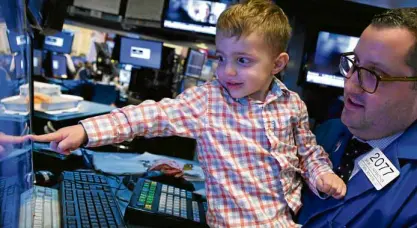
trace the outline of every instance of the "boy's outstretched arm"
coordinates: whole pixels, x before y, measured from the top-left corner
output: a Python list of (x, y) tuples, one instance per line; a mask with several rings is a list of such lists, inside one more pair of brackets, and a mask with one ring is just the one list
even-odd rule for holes
[(30, 138), (27, 136), (17, 136), (7, 135), (2, 132), (0, 132), (0, 158), (7, 155), (7, 152), (11, 145), (15, 144), (22, 143), (28, 140)]
[(346, 185), (333, 171), (331, 162), (323, 148), (317, 144), (315, 136), (311, 131), (309, 127), (308, 114), (306, 106), (303, 101), (300, 100), (299, 106), (301, 112), (299, 122), (296, 127), (294, 136), (298, 150), (298, 155), (300, 159), (300, 167), (302, 171), (302, 175), (308, 184), (311, 190), (317, 194), (318, 194), (317, 190), (339, 199), (344, 197), (346, 193)]
[(63, 153), (70, 153), (70, 151), (76, 149), (87, 142), (86, 147), (93, 147), (111, 144), (131, 140), (137, 136), (153, 137), (177, 135), (187, 137), (193, 137), (203, 131), (203, 124), (199, 119), (201, 115), (205, 113), (207, 104), (207, 93), (205, 89), (196, 87), (186, 91), (175, 99), (164, 99), (158, 102), (147, 100), (136, 106), (127, 106), (123, 108), (113, 110), (110, 114), (93, 117), (82, 121), (79, 125), (63, 128), (54, 133), (38, 136), (31, 135), (32, 140), (42, 142), (51, 142), (51, 148)]
[(41, 142), (50, 142), (50, 148), (64, 154), (69, 154), (71, 150), (74, 150), (78, 148), (82, 145), (87, 142), (88, 138), (86, 133), (82, 125), (78, 123), (78, 125), (71, 126), (59, 129), (59, 130), (53, 133), (42, 135), (32, 135), (28, 136), (34, 141)]

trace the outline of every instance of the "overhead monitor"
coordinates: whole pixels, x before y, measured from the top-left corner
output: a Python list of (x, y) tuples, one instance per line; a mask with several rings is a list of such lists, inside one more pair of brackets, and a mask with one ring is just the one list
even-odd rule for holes
[(188, 55), (187, 54), (186, 64), (184, 68), (184, 74), (185, 76), (189, 76), (200, 77), (201, 75), (202, 69), (204, 65), (206, 58), (206, 54), (197, 50), (189, 48)]
[(9, 43), (9, 46), (12, 53), (16, 53), (21, 51), (26, 43), (26, 36), (22, 34), (18, 34), (18, 33), (7, 30), (7, 35)]
[(339, 70), (340, 54), (346, 52), (353, 51), (359, 41), (358, 37), (351, 36), (321, 31), (318, 35), (314, 56), (311, 57), (312, 61), (309, 62), (309, 66), (306, 77), (306, 81), (312, 83), (343, 88), (344, 86), (344, 79)]
[(130, 38), (124, 37), (121, 38), (120, 57), (120, 63), (125, 64), (130, 64), (134, 66), (141, 67), (146, 67), (150, 68), (159, 69), (161, 65), (162, 47), (162, 42)]
[(44, 50), (47, 50), (53, 52), (70, 54), (71, 52), (74, 37), (74, 33), (70, 31), (64, 31), (48, 36), (45, 36), (44, 45)]
[(220, 15), (233, 1), (229, 1), (226, 3), (213, 0), (204, 1), (198, 0), (185, 0), (181, 1), (175, 0), (169, 0), (165, 9), (163, 17), (163, 26), (166, 28), (189, 31), (206, 34), (215, 35), (216, 31), (216, 24), (218, 19)]
[(66, 57), (63, 55), (53, 55), (52, 58), (52, 68), (53, 76), (57, 77), (66, 78), (67, 76), (67, 72), (66, 70), (67, 66), (66, 61)]
[(73, 3), (74, 6), (81, 7), (87, 9), (95, 10), (96, 11), (108, 13), (117, 15), (119, 12), (121, 1), (122, 0), (87, 0), (89, 1), (83, 0), (74, 0)]

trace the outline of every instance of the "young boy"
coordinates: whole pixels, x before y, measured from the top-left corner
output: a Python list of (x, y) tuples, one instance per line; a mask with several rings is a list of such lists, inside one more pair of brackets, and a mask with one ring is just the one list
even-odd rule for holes
[(343, 181), (332, 172), (328, 157), (321, 147), (316, 144), (314, 135), (309, 131), (306, 107), (297, 94), (288, 90), (274, 75), (283, 70), (289, 59), (286, 49), (291, 29), (286, 16), (281, 9), (270, 1), (250, 1), (246, 3), (235, 5), (223, 12), (218, 21), (216, 39), (216, 45), (218, 60), (217, 79), (202, 86), (189, 89), (175, 99), (164, 99), (159, 102), (145, 101), (137, 106), (130, 106), (114, 111), (110, 114), (83, 120), (80, 125), (61, 129), (55, 133), (42, 136), (32, 136), (35, 141), (53, 141), (51, 146), (64, 153), (85, 143), (90, 147), (121, 142), (140, 135), (148, 137), (176, 135), (195, 138), (198, 143), (198, 158), (205, 172), (207, 197), (209, 206), (207, 216), (208, 225), (215, 227), (289, 227), (297, 225), (292, 221), (291, 213), (296, 213), (301, 206), (300, 195), (302, 184), (299, 174), (303, 176), (313, 191), (319, 190), (336, 198), (342, 198), (347, 190)]

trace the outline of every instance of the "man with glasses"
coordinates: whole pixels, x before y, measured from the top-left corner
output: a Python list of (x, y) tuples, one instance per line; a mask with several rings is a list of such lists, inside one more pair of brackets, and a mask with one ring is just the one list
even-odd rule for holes
[(331, 199), (321, 200), (304, 187), (303, 207), (297, 220), (306, 227), (412, 227), (417, 226), (417, 64), (417, 8), (389, 10), (374, 17), (370, 25), (364, 30), (354, 51), (341, 55), (340, 70), (345, 79), (344, 96), (344, 107), (341, 120), (332, 120), (320, 126), (316, 132), (318, 141), (330, 155), (335, 171), (347, 184), (347, 193), (344, 199), (340, 200)]

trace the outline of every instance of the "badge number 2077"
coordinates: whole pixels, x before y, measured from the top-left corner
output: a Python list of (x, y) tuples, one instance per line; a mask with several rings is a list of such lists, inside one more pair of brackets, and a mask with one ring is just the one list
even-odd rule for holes
[(382, 151), (376, 148), (370, 152), (362, 159), (359, 161), (359, 165), (362, 169), (365, 174), (377, 190), (381, 189), (393, 180), (398, 176), (399, 176), (399, 172), (396, 168), (391, 162), (385, 155)]
[(370, 157), (369, 159), (373, 164), (376, 168), (377, 166), (379, 171), (384, 171), (385, 173), (381, 174), (384, 176), (391, 173), (394, 173), (394, 169), (388, 164), (382, 156), (381, 158), (381, 153), (377, 152), (379, 153), (375, 153), (375, 157)]

